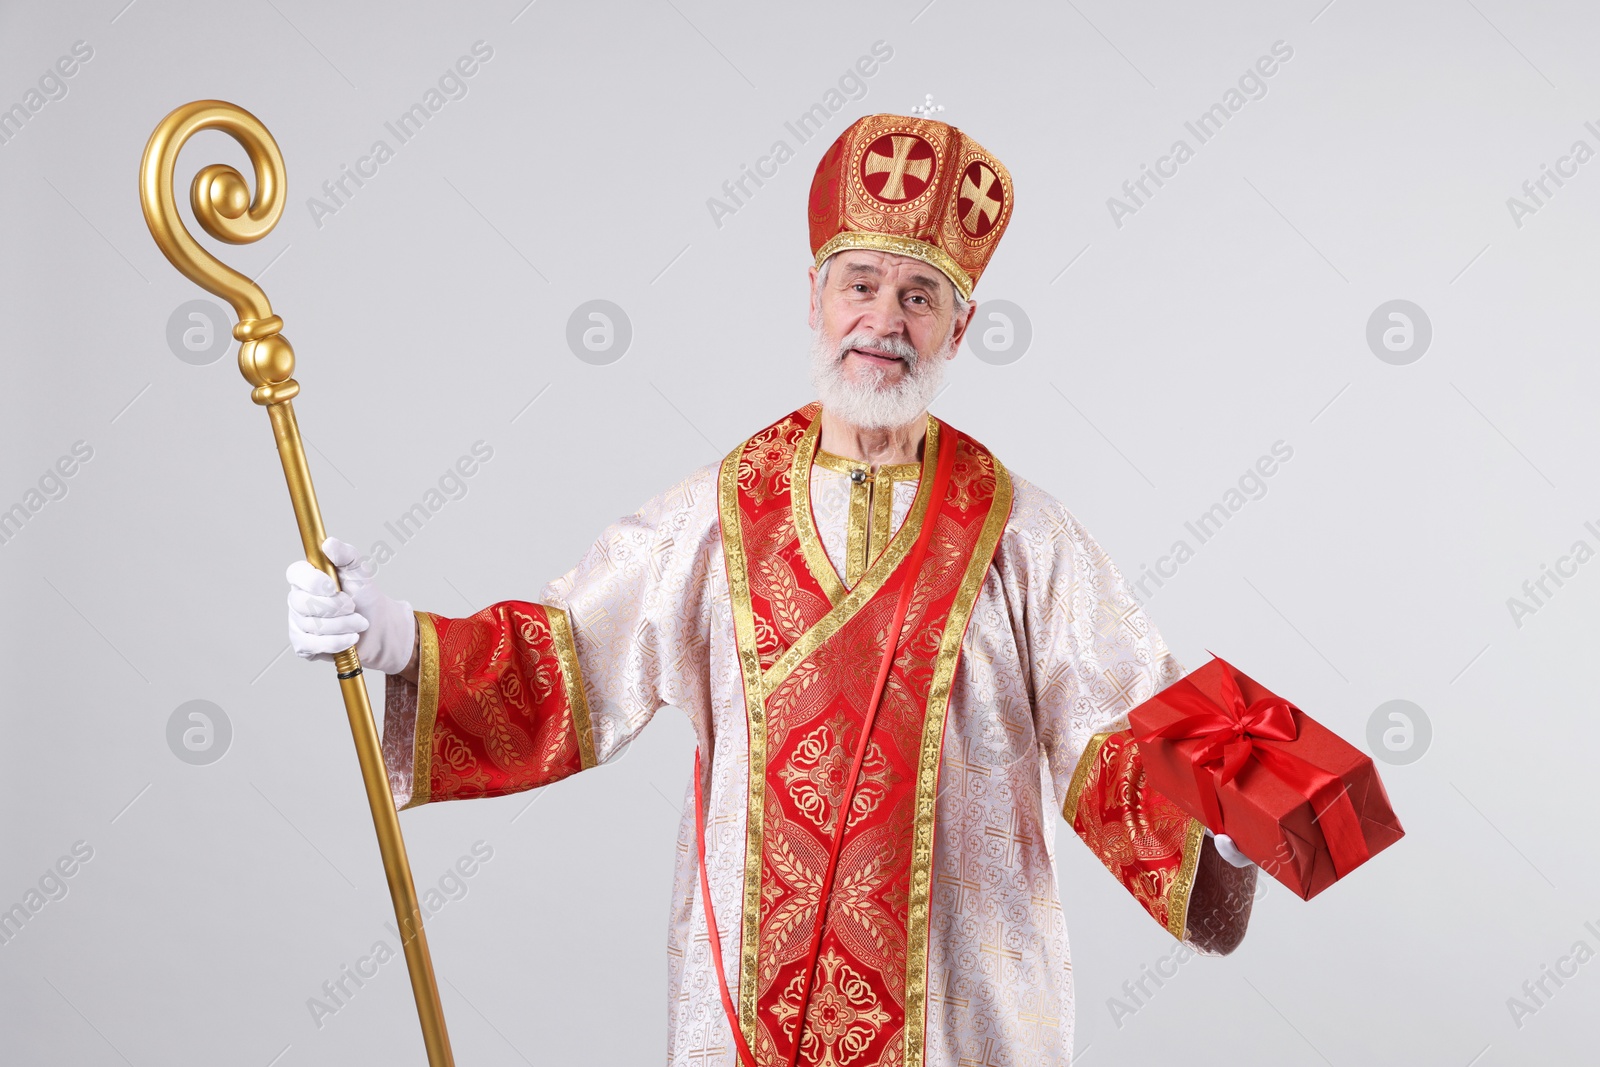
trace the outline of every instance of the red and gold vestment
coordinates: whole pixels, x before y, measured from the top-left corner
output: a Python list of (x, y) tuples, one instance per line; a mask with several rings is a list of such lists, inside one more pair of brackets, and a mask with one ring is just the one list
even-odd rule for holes
[[(699, 738), (702, 778), (687, 789), (670, 938), (670, 1063), (737, 1063), (741, 1039), (762, 1067), (797, 1062), (835, 1067), (953, 1067), (958, 1063), (1065, 1064), (1071, 1051), (1072, 984), (1047, 813), (1057, 811), (1154, 920), (1183, 940), (1203, 829), (1147, 786), (1125, 713), (1183, 673), (1104, 552), (1060, 503), (1016, 477), (972, 438), (930, 417), (920, 465), (873, 468), (819, 452), (815, 404), (783, 418), (606, 532), (582, 562), (534, 602), (506, 601), (459, 620), (420, 612), (420, 684), (390, 678), (384, 743), (397, 799), (405, 808), (440, 800), (503, 795), (555, 782), (617, 754), (663, 705), (686, 712)], [(893, 632), (895, 655), (863, 745), (879, 664)], [(825, 923), (818, 927), (818, 899), (836, 853)], [(717, 952), (709, 936), (705, 900), (712, 903)], [(696, 793), (705, 807), (697, 835)]]

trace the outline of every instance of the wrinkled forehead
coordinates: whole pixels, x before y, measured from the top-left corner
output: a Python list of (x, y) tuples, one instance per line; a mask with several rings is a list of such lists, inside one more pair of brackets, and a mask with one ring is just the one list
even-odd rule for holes
[(835, 253), (825, 261), (831, 279), (838, 280), (862, 278), (903, 288), (924, 288), (947, 297), (953, 297), (956, 291), (952, 282), (940, 271), (919, 258), (892, 253), (869, 250), (849, 249)]

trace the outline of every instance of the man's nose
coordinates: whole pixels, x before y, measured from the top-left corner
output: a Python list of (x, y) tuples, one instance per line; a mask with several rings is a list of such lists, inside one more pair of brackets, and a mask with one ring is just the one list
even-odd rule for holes
[(872, 302), (864, 308), (861, 318), (861, 325), (879, 336), (905, 337), (907, 332), (907, 322), (904, 310), (896, 294), (892, 292), (880, 291)]

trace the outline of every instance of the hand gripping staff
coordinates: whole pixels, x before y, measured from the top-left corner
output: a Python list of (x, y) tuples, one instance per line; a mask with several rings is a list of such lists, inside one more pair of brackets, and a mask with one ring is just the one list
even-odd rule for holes
[[(240, 372), (253, 387), (252, 401), (267, 408), (306, 556), (311, 563), (337, 581), (337, 571), (320, 550), (325, 534), (291, 401), (301, 387), (293, 380), (294, 354), (262, 289), (216, 259), (188, 233), (175, 202), (174, 170), (181, 147), (198, 131), (216, 128), (242, 144), (254, 168), (257, 189), (253, 202), (245, 179), (233, 167), (215, 163), (200, 170), (191, 185), (190, 202), (196, 219), (210, 236), (232, 244), (252, 243), (270, 232), (281, 216), (285, 201), (285, 167), (277, 144), (258, 119), (243, 109), (224, 101), (202, 100), (180, 106), (163, 119), (149, 138), (140, 169), (140, 199), (145, 219), (157, 245), (180, 273), (232, 305), (239, 320), (232, 333), (240, 343)], [(336, 656), (335, 663), (402, 941), (430, 1067), (453, 1067), (453, 1060), (414, 885), (358, 656), (354, 647)]]

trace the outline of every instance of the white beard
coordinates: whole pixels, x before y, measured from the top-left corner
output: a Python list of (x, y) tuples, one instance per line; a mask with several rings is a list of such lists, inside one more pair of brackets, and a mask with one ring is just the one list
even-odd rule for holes
[[(820, 326), (813, 331), (811, 350), (812, 381), (825, 410), (852, 425), (868, 430), (884, 430), (902, 427), (922, 417), (943, 384), (945, 364), (950, 352), (949, 340), (930, 357), (921, 357), (904, 341), (880, 338), (868, 333), (855, 333), (842, 338), (837, 344), (831, 343)], [(851, 381), (843, 367), (844, 354), (853, 347), (868, 345), (885, 349), (905, 360), (905, 370), (898, 381), (890, 382), (884, 368), (862, 367), (860, 381)]]

